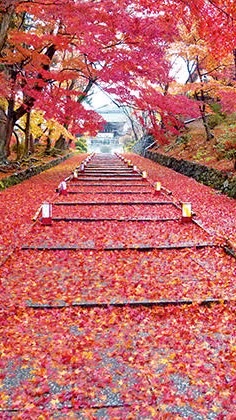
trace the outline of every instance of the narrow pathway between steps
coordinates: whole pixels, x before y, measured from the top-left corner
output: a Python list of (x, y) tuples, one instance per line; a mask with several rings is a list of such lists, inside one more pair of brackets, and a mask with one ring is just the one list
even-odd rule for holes
[(235, 259), (227, 253), (224, 238), (205, 228), (188, 208), (188, 202), (184, 207), (166, 186), (153, 183), (145, 172), (120, 155), (93, 154), (75, 165), (75, 158), (52, 200), (45, 202), (26, 232), (3, 255), (1, 270), (1, 301), (2, 349), (0, 387), (0, 418), (35, 419), (61, 418), (102, 419), (216, 419), (234, 415), (235, 405)]

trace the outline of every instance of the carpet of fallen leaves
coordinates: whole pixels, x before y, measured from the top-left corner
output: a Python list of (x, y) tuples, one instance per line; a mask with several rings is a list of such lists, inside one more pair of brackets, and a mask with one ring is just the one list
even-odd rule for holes
[[(235, 419), (236, 393), (235, 286), (235, 259), (223, 249), (225, 238), (235, 241), (235, 200), (223, 196), (191, 179), (135, 155), (126, 155), (142, 170), (148, 170), (149, 182), (160, 181), (173, 194), (154, 195), (151, 183), (142, 180), (90, 181), (101, 185), (94, 186), (82, 180), (86, 173), (68, 184), (68, 194), (64, 196), (55, 193), (56, 188), (87, 155), (72, 158), (54, 168), (0, 193), (0, 232), (0, 318), (1, 349), (0, 370), (0, 419), (48, 419), (52, 418), (109, 419)], [(53, 203), (53, 226), (43, 226), (39, 220), (33, 223), (32, 218), (44, 200)], [(199, 223), (181, 223), (180, 201), (191, 201)], [(104, 161), (103, 157), (94, 155), (90, 165)], [(117, 158), (113, 157), (114, 165), (127, 166)], [(203, 304), (210, 299), (218, 303)]]
[[(223, 237), (232, 238), (236, 241), (235, 222), (236, 207), (234, 199), (230, 199), (226, 196), (211, 188), (200, 184), (195, 180), (179, 174), (168, 168), (159, 165), (149, 160), (147, 166), (146, 159), (136, 156), (132, 160), (134, 164), (138, 166), (141, 170), (147, 170), (149, 179), (154, 182), (158, 180), (168, 189), (173, 193), (176, 200), (190, 202), (193, 204), (193, 208), (197, 215), (197, 218), (201, 220), (205, 227), (213, 230)], [(127, 154), (127, 159), (132, 158), (133, 154)]]

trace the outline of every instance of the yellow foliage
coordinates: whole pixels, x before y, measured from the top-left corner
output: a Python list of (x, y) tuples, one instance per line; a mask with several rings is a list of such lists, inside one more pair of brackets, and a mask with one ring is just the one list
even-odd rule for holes
[[(30, 127), (30, 131), (34, 138), (39, 138), (44, 141), (48, 136), (50, 132), (50, 137), (51, 141), (55, 141), (62, 135), (67, 139), (76, 140), (76, 138), (64, 127), (56, 121), (52, 119), (48, 120), (44, 119), (44, 112), (39, 110), (31, 110)], [(19, 124), (24, 130), (26, 122), (26, 114), (19, 120)], [(1, 107), (1, 101), (0, 104)]]
[(5, 112), (7, 108), (7, 106), (8, 104), (6, 99), (4, 97), (0, 97), (0, 108), (4, 110)]
[(50, 131), (50, 135), (51, 139), (56, 141), (62, 134), (65, 138), (73, 140), (76, 140), (74, 136), (64, 127), (59, 123), (56, 121), (52, 119), (53, 120), (48, 120), (46, 124)]

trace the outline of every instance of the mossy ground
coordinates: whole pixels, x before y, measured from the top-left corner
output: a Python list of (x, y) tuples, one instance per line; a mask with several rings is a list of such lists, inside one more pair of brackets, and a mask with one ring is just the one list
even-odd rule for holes
[(203, 125), (201, 121), (197, 120), (187, 125), (187, 130), (178, 138), (173, 138), (170, 144), (160, 146), (156, 151), (160, 153), (180, 159), (189, 160), (223, 171), (235, 173), (233, 161), (225, 158), (219, 152), (217, 145), (222, 134), (227, 131), (227, 126), (232, 126), (234, 121), (236, 127), (236, 115), (234, 114), (229, 116), (220, 124), (215, 127), (212, 131), (214, 137), (211, 141), (206, 141), (206, 137)]

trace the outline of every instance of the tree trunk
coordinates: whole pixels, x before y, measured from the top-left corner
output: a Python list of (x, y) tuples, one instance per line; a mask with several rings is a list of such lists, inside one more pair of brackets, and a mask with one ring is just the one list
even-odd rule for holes
[(35, 152), (35, 148), (34, 139), (32, 133), (30, 133), (29, 144), (30, 142), (29, 147), (29, 149), (31, 153), (34, 153)]
[(206, 140), (209, 141), (213, 138), (214, 138), (214, 136), (211, 131), (208, 124), (205, 109), (206, 107), (204, 103), (200, 106), (199, 107), (200, 111), (202, 120), (206, 134)]
[(139, 138), (137, 133), (136, 130), (135, 123), (133, 119), (129, 114), (128, 112), (126, 113), (125, 111), (125, 114), (128, 118), (130, 122), (132, 131), (134, 136), (135, 142), (137, 142)]
[(14, 110), (15, 102), (13, 94), (12, 96), (8, 101), (7, 119), (6, 123), (6, 127), (5, 146), (5, 152), (7, 158), (10, 154), (10, 145), (11, 139), (13, 132), (15, 122), (14, 117)]
[(45, 154), (49, 154), (49, 153), (51, 149), (51, 140), (49, 136), (48, 136), (46, 140), (46, 145)]
[[(214, 138), (214, 136), (211, 132), (206, 116), (206, 99), (203, 88), (201, 89), (200, 90), (200, 98), (199, 98), (197, 94), (195, 94), (195, 99), (198, 100), (200, 99), (201, 100), (202, 104), (198, 106), (201, 114), (202, 121), (205, 129), (206, 135), (206, 140), (209, 141), (213, 138)], [(204, 82), (202, 72), (201, 74), (199, 60), (198, 55), (196, 58), (196, 70), (199, 78), (202, 85), (203, 87)]]
[(13, 15), (15, 6), (14, 5), (10, 5), (2, 14), (2, 17), (0, 25), (0, 51), (2, 50), (5, 44), (9, 28), (11, 23), (12, 15)]
[(16, 139), (16, 155), (17, 153), (16, 159), (17, 161), (20, 160), (21, 156), (20, 143), (19, 138), (16, 132), (14, 130), (14, 134)]
[(15, 98), (14, 87), (17, 74), (13, 67), (14, 66), (10, 66), (8, 70), (9, 70), (10, 77), (12, 84), (12, 91), (10, 99), (8, 101), (8, 107), (6, 117), (5, 129), (4, 133), (5, 135), (1, 137), (1, 141), (2, 157), (3, 159), (7, 158), (10, 154), (10, 144), (12, 136), (15, 123), (16, 122), (15, 117), (15, 109), (14, 111), (15, 103)]
[(63, 135), (60, 135), (59, 139), (55, 142), (55, 144), (54, 148), (59, 150), (62, 151), (68, 149), (68, 145), (65, 138), (64, 139)]
[(25, 139), (24, 152), (24, 156), (27, 156), (29, 151), (30, 145), (30, 122), (31, 112), (29, 111), (27, 111), (26, 117), (25, 134)]
[(50, 152), (52, 143), (51, 138), (52, 130), (49, 130), (49, 131), (46, 141), (46, 146), (45, 153), (48, 154)]
[(4, 111), (0, 107), (0, 162), (3, 162), (6, 158), (6, 151), (5, 147), (6, 141), (6, 128), (7, 118)]

